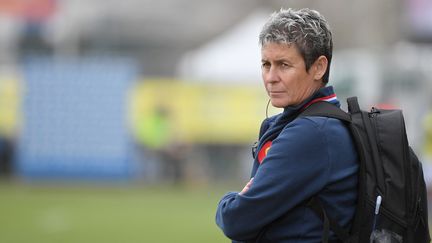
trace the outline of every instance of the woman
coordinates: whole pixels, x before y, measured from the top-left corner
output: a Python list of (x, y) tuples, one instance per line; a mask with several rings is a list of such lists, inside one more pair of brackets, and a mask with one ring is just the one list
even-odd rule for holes
[[(241, 192), (229, 192), (219, 202), (216, 215), (216, 223), (233, 242), (321, 242), (323, 222), (306, 204), (312, 196), (316, 196), (322, 203), (326, 212), (343, 227), (349, 227), (354, 215), (357, 192), (356, 188), (357, 184), (358, 160), (354, 145), (348, 129), (342, 122), (336, 119), (324, 117), (296, 117), (299, 113), (311, 104), (318, 101), (327, 101), (339, 107), (339, 102), (331, 86), (327, 86), (332, 55), (332, 36), (327, 22), (317, 11), (306, 9), (296, 10), (282, 9), (272, 15), (261, 31), (259, 38), (261, 46), (262, 64), (262, 78), (272, 106), (285, 109), (282, 113), (264, 120), (261, 126), (259, 139), (250, 180)], [(337, 240), (335, 235), (331, 232), (330, 241)]]

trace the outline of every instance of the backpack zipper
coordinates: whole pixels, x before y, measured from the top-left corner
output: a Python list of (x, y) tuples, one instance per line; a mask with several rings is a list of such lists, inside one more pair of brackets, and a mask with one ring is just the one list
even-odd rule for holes
[(370, 112), (369, 113), (369, 117), (373, 118), (377, 116), (378, 113), (379, 115), (380, 111), (380, 110), (374, 107), (372, 107)]
[[(379, 143), (380, 139), (378, 135), (375, 131), (377, 131), (377, 118), (381, 111), (373, 106), (368, 115), (370, 119), (371, 130), (369, 133), (366, 128), (366, 134), (369, 141), (372, 156), (371, 157), (374, 163), (374, 166), (377, 174), (375, 184), (376, 182), (376, 193), (381, 195), (385, 195), (386, 191), (384, 179), (384, 171), (379, 153), (380, 153), (380, 148)], [(373, 138), (376, 142), (374, 144)]]

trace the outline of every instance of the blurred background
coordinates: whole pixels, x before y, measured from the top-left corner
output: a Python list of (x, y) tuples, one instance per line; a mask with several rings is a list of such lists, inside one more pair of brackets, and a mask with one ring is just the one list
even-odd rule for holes
[[(356, 95), (365, 110), (373, 106), (402, 108), (404, 112), (410, 143), (423, 162), (426, 180), (432, 188), (432, 3), (428, 0), (356, 0), (347, 2), (342, 0), (234, 0), (164, 0), (160, 1), (140, 0), (0, 0), (0, 242), (228, 242), (214, 224), (214, 214), (219, 198), (228, 190), (241, 190), (248, 178), (252, 163), (251, 146), (256, 141), (260, 122), (266, 117), (267, 98), (261, 85), (259, 31), (270, 14), (281, 8), (313, 8), (322, 13), (331, 25), (334, 38), (334, 50), (330, 80), (344, 106), (346, 97)], [(269, 116), (279, 111), (270, 108)]]

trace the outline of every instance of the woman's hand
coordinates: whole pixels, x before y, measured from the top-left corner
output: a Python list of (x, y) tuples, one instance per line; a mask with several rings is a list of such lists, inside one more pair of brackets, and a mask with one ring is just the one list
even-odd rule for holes
[(239, 194), (242, 195), (248, 191), (253, 182), (253, 178), (254, 180), (253, 176), (250, 180), (242, 190)]

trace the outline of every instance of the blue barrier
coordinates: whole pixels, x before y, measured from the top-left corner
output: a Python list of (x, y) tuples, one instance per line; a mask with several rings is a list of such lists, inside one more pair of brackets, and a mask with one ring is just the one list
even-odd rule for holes
[(73, 59), (60, 59), (45, 57), (32, 57), (25, 60), (23, 64), (24, 85), (23, 104), (23, 121), (17, 143), (16, 171), (20, 176), (28, 178), (54, 178), (117, 179), (131, 178), (136, 169), (131, 157), (131, 143), (126, 121), (127, 105), (127, 93), (137, 74), (134, 62), (125, 58), (106, 58), (88, 57)]

